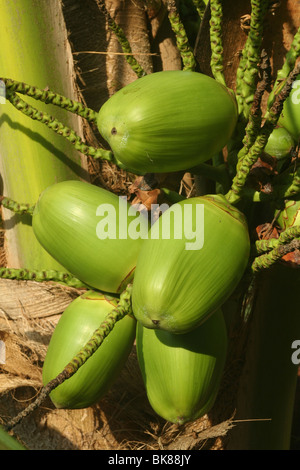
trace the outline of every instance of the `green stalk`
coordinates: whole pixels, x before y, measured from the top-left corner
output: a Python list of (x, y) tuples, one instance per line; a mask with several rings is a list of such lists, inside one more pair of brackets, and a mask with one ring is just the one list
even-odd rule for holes
[(274, 238), (264, 240), (264, 239), (256, 241), (255, 246), (257, 253), (261, 254), (267, 252), (284, 245), (288, 244), (297, 238), (300, 239), (300, 228), (299, 224), (294, 226), (288, 227), (285, 231), (281, 233), (278, 239)]
[(284, 85), (284, 81), (287, 79), (292, 69), (295, 67), (296, 61), (300, 54), (300, 26), (295, 35), (291, 44), (290, 49), (287, 53), (282, 67), (277, 73), (276, 79), (273, 88), (272, 92), (270, 94), (268, 102), (268, 109), (272, 104), (274, 99), (274, 95), (276, 95)]
[(211, 68), (214, 78), (226, 87), (226, 83), (224, 75), (223, 60), (223, 53), (222, 30), (222, 20), (223, 18), (222, 1), (218, 0), (211, 0), (210, 3), (211, 15), (210, 24), (210, 28), (211, 56)]
[(264, 18), (269, 4), (268, 0), (251, 0), (251, 12), (250, 29), (242, 54), (239, 66), (237, 71), (236, 90), (236, 95), (240, 115), (242, 112), (247, 121), (253, 99), (256, 86), (256, 81), (258, 73), (258, 66), (260, 59), (261, 48), (263, 32)]
[(205, 177), (218, 183), (222, 185), (223, 189), (225, 192), (229, 190), (231, 181), (225, 164), (220, 164), (216, 166), (210, 165), (206, 163), (202, 163), (189, 170), (193, 174)]
[(35, 99), (35, 100), (39, 100), (45, 103), (54, 105), (67, 110), (80, 116), (88, 120), (88, 121), (96, 123), (97, 119), (97, 112), (85, 106), (81, 103), (75, 100), (71, 100), (71, 99), (50, 90), (48, 88), (43, 90), (31, 85), (8, 78), (1, 77), (0, 79), (5, 85), (7, 91), (14, 93), (18, 93), (29, 96)]
[(193, 51), (191, 47), (183, 24), (177, 9), (176, 2), (173, 0), (168, 0), (167, 4), (168, 12), (168, 16), (170, 23), (172, 29), (176, 37), (176, 43), (181, 56), (182, 61), (183, 65), (183, 70), (189, 70), (194, 71), (197, 65), (195, 57)]
[(0, 267), (0, 278), (7, 279), (22, 280), (22, 281), (26, 280), (38, 282), (54, 282), (61, 283), (70, 287), (79, 288), (88, 288), (88, 286), (78, 279), (67, 272), (62, 272), (54, 270), (33, 271), (23, 268), (19, 269)]
[[(241, 150), (242, 157), (240, 157), (237, 166), (237, 172), (233, 179), (231, 188), (226, 195), (226, 197), (231, 204), (236, 204), (240, 199), (249, 174), (252, 167), (256, 162), (262, 153), (267, 143), (269, 137), (275, 127), (276, 126), (282, 110), (285, 99), (289, 96), (294, 81), (300, 70), (300, 64), (297, 64), (291, 73), (280, 93), (277, 94), (272, 106), (268, 111), (265, 117), (265, 121), (262, 127), (260, 128), (254, 141), (248, 152), (244, 154), (244, 149)], [(294, 183), (291, 192), (298, 188), (298, 178)], [(244, 148), (248, 148), (247, 143)]]
[[(2, 45), (0, 57), (0, 76), (32, 84), (41, 89), (51, 88), (65, 96), (76, 99), (72, 79), (72, 71), (68, 64), (72, 62), (66, 52), (67, 36), (64, 26), (60, 2), (56, 0), (49, 2), (44, 0), (37, 2), (33, 0), (0, 0), (1, 22), (3, 26), (0, 30), (0, 41)], [(14, 108), (7, 98), (6, 104), (0, 104), (0, 171), (2, 179), (3, 194), (16, 201), (23, 200), (30, 204), (36, 203), (40, 193), (48, 186), (58, 181), (87, 177), (82, 158), (69, 142), (39, 122), (31, 120)], [(13, 216), (5, 209), (3, 209), (7, 264), (15, 268), (24, 267), (31, 269), (54, 269), (61, 270), (61, 266), (50, 257), (35, 239), (30, 224), (30, 217), (21, 219), (18, 214)], [(80, 122), (77, 117), (51, 104), (39, 103), (39, 111), (49, 112), (78, 132), (81, 132)], [(26, 97), (26, 102), (33, 107), (36, 103), (33, 98)]]
[(269, 268), (279, 260), (285, 255), (291, 252), (300, 248), (300, 239), (296, 238), (288, 243), (280, 243), (276, 246), (272, 247), (271, 251), (260, 256), (255, 258), (254, 262), (252, 264), (251, 268), (253, 272), (257, 272)]
[(205, 11), (206, 5), (207, 7), (208, 0), (193, 0), (194, 5), (199, 15), (200, 19), (201, 21), (202, 19)]
[(133, 55), (131, 47), (127, 38), (124, 32), (120, 26), (116, 23), (107, 10), (105, 4), (104, 0), (96, 0), (97, 5), (99, 9), (104, 15), (108, 24), (109, 28), (113, 31), (117, 38), (119, 43), (120, 44), (125, 55), (126, 60), (132, 69), (136, 74), (139, 79), (147, 74), (146, 73)]
[(9, 198), (2, 196), (0, 196), (0, 204), (4, 207), (8, 209), (16, 214), (27, 214), (32, 216), (34, 210), (35, 204), (20, 203)]
[(59, 135), (62, 136), (73, 144), (75, 149), (85, 155), (88, 155), (94, 158), (102, 158), (111, 161), (115, 161), (112, 152), (107, 150), (86, 145), (81, 138), (75, 131), (47, 113), (39, 110), (30, 105), (20, 98), (16, 93), (7, 92), (7, 98), (12, 105), (21, 112), (32, 119), (40, 122), (44, 124)]
[(238, 160), (240, 160), (247, 154), (254, 143), (260, 131), (262, 122), (262, 113), (261, 104), (263, 96), (270, 82), (271, 71), (269, 59), (265, 51), (261, 55), (261, 61), (260, 68), (262, 77), (258, 83), (254, 95), (253, 100), (250, 111), (247, 124), (245, 128), (245, 134), (242, 142), (244, 147), (239, 151), (238, 156)]

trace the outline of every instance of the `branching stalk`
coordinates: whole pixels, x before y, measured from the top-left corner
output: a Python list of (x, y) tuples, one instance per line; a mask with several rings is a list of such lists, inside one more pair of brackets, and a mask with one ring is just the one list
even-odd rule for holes
[(183, 65), (183, 70), (189, 70), (194, 71), (197, 65), (195, 57), (193, 51), (191, 47), (183, 24), (180, 18), (177, 8), (175, 0), (170, 0), (167, 2), (168, 14), (169, 20), (173, 31), (176, 37), (176, 43), (182, 59)]
[(243, 141), (243, 147), (240, 151), (238, 155), (238, 159), (241, 160), (248, 152), (254, 143), (256, 138), (260, 132), (262, 121), (262, 116), (261, 103), (263, 95), (267, 88), (270, 83), (271, 70), (270, 63), (268, 56), (265, 51), (262, 51), (261, 57), (261, 61), (260, 70), (262, 75), (261, 79), (258, 84), (255, 92), (253, 102), (251, 108), (247, 125), (245, 129), (245, 135)]
[(34, 210), (35, 205), (24, 203), (19, 203), (12, 199), (7, 197), (1, 196), (0, 197), (0, 204), (4, 207), (17, 214), (24, 215), (22, 214), (27, 214), (32, 215)]
[(204, 0), (193, 0), (194, 5), (199, 15), (200, 19), (201, 21), (202, 19), (206, 8), (207, 2), (208, 1), (204, 2)]
[(269, 0), (251, 0), (251, 13), (250, 28), (246, 42), (243, 50), (241, 59), (237, 70), (236, 83), (236, 95), (240, 114), (242, 114), (247, 121), (249, 114), (251, 105), (253, 100), (256, 87), (256, 83), (258, 72), (258, 66), (260, 58), (263, 30), (263, 24), (265, 15), (269, 4)]
[(51, 116), (47, 112), (42, 112), (27, 103), (19, 97), (16, 93), (8, 92), (7, 94), (7, 98), (13, 106), (27, 116), (44, 124), (56, 133), (62, 136), (74, 145), (75, 149), (82, 153), (82, 154), (90, 156), (94, 158), (99, 158), (114, 162), (114, 157), (112, 152), (107, 150), (86, 145), (78, 134), (67, 126), (62, 123), (57, 119)]
[(125, 54), (125, 58), (129, 65), (139, 78), (140, 78), (146, 75), (146, 73), (142, 67), (138, 62), (134, 56), (133, 56), (131, 47), (125, 34), (121, 27), (116, 23), (106, 8), (104, 0), (96, 0), (97, 5), (99, 9), (104, 15), (107, 21), (109, 28), (113, 31), (117, 38), (120, 45), (121, 45), (122, 49)]
[(264, 254), (256, 258), (252, 264), (251, 268), (253, 272), (257, 272), (263, 269), (271, 268), (270, 267), (285, 255), (297, 249), (300, 249), (300, 239), (295, 239), (289, 243), (285, 245), (280, 245), (273, 249), (270, 253)]
[(268, 103), (268, 107), (272, 106), (274, 95), (279, 92), (288, 76), (295, 66), (297, 60), (300, 55), (300, 26), (293, 39), (290, 48), (285, 57), (284, 63), (281, 69), (277, 73), (272, 93), (270, 95)]
[(283, 198), (289, 198), (294, 196), (298, 194), (300, 194), (300, 167), (298, 167), (298, 169), (297, 173), (295, 173), (293, 180), (291, 184), (286, 190)]
[(83, 105), (79, 102), (69, 99), (64, 96), (47, 89), (43, 90), (35, 86), (34, 86), (8, 78), (0, 78), (0, 82), (2, 81), (5, 85), (7, 91), (11, 93), (19, 93), (25, 95), (45, 103), (54, 105), (78, 115), (86, 119), (90, 122), (96, 123), (97, 117), (97, 112)]
[(282, 245), (286, 245), (290, 243), (295, 239), (298, 238), (300, 239), (300, 226), (291, 226), (293, 227), (288, 227), (285, 231), (281, 233), (278, 239), (274, 238), (273, 238), (266, 240), (260, 240), (256, 241), (255, 245), (257, 253), (264, 253), (272, 250)]
[(237, 203), (240, 200), (242, 191), (253, 164), (257, 161), (265, 146), (271, 133), (276, 125), (282, 111), (283, 105), (285, 100), (288, 96), (292, 88), (293, 83), (300, 70), (300, 63), (293, 70), (280, 93), (276, 96), (274, 102), (267, 115), (264, 124), (261, 128), (256, 138), (255, 142), (249, 150), (247, 154), (238, 162), (237, 168), (237, 172), (233, 180), (231, 188), (226, 196), (229, 202), (233, 204)]
[(216, 80), (225, 86), (226, 84), (224, 75), (223, 70), (223, 53), (222, 30), (222, 22), (223, 18), (222, 1), (220, 0), (211, 0), (210, 3), (211, 16), (210, 23), (210, 32), (211, 54), (211, 60), (210, 64), (213, 75)]
[(63, 283), (70, 287), (79, 288), (87, 288), (88, 286), (78, 279), (68, 273), (54, 270), (42, 270), (42, 271), (23, 269), (25, 268), (18, 268), (20, 269), (2, 267), (0, 270), (0, 278), (24, 281), (48, 282), (52, 281), (53, 282)]

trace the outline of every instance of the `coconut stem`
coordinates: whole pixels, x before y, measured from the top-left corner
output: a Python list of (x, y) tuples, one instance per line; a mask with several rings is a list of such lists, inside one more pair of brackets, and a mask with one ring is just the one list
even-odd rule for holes
[(284, 197), (287, 198), (294, 196), (300, 193), (300, 167), (298, 167), (298, 171), (294, 174), (294, 177), (292, 182), (285, 192)]
[(286, 79), (295, 65), (297, 59), (300, 55), (300, 26), (292, 41), (290, 48), (285, 57), (285, 60), (283, 66), (277, 73), (272, 93), (270, 95), (268, 103), (268, 109), (272, 105), (274, 96), (283, 85), (281, 81)]
[(300, 63), (293, 70), (280, 93), (276, 95), (273, 105), (269, 110), (265, 119), (264, 125), (261, 128), (256, 138), (254, 143), (247, 153), (237, 164), (237, 172), (233, 180), (231, 188), (226, 197), (230, 203), (235, 204), (240, 201), (242, 191), (253, 164), (257, 161), (265, 146), (271, 133), (276, 125), (282, 111), (284, 102), (290, 93), (294, 81), (296, 77), (300, 72)]
[(175, 0), (170, 0), (167, 2), (168, 16), (171, 27), (176, 37), (176, 43), (182, 59), (183, 65), (183, 70), (189, 70), (194, 71), (197, 65), (195, 57), (193, 51), (191, 47), (183, 24), (180, 18), (177, 8)]
[(189, 170), (192, 174), (199, 175), (205, 177), (221, 184), (226, 192), (230, 186), (230, 178), (226, 168), (226, 164), (221, 164), (217, 166), (210, 165), (205, 163), (203, 163), (194, 167)]
[(202, 20), (206, 7), (206, 3), (202, 0), (193, 0), (194, 5), (199, 15), (200, 19), (201, 20)]
[(300, 226), (293, 226), (288, 228), (281, 233), (278, 239), (260, 240), (256, 242), (255, 247), (257, 252), (263, 254), (255, 258), (251, 266), (252, 272), (255, 273), (262, 270), (270, 267), (279, 260), (285, 255), (291, 252), (300, 248)]
[(96, 123), (97, 117), (97, 112), (83, 105), (79, 102), (69, 99), (64, 96), (47, 89), (43, 90), (31, 85), (8, 78), (0, 78), (0, 82), (2, 81), (5, 85), (6, 89), (10, 92), (23, 94), (43, 102), (47, 104), (52, 104), (78, 115), (86, 119), (90, 122)]
[(108, 24), (109, 28), (113, 31), (117, 38), (120, 45), (121, 45), (122, 49), (125, 54), (125, 58), (129, 65), (139, 78), (140, 78), (146, 75), (146, 73), (142, 67), (135, 58), (132, 53), (132, 50), (128, 40), (124, 32), (120, 26), (116, 23), (110, 14), (107, 10), (104, 1), (100, 0), (96, 0), (97, 5), (99, 9), (104, 15)]
[(76, 149), (83, 154), (96, 158), (104, 159), (110, 161), (114, 161), (114, 157), (112, 152), (107, 150), (86, 145), (75, 131), (64, 125), (60, 121), (46, 113), (38, 110), (24, 101), (15, 93), (11, 91), (7, 93), (7, 98), (13, 106), (27, 116), (44, 124), (56, 133), (62, 136), (72, 143)]
[(249, 116), (247, 122), (242, 114), (239, 115), (238, 123), (236, 130), (231, 146), (228, 147), (228, 156), (227, 160), (229, 171), (233, 177), (236, 173), (238, 162), (247, 154), (253, 144), (261, 129), (262, 117), (261, 102), (264, 94), (271, 80), (271, 70), (269, 57), (264, 49), (261, 53), (261, 59), (259, 67), (260, 74), (260, 78), (255, 91), (253, 101), (250, 110)]
[(244, 47), (242, 52), (242, 56), (237, 70), (236, 81), (236, 95), (239, 111), (239, 113), (244, 115), (245, 119), (248, 119), (251, 105), (252, 104), (256, 87), (256, 81), (258, 73), (258, 66), (260, 59), (261, 48), (263, 32), (263, 24), (265, 15), (269, 5), (269, 0), (251, 0), (251, 16), (249, 33)]
[(120, 300), (116, 308), (113, 309), (107, 316), (104, 321), (94, 333), (91, 338), (72, 360), (70, 361), (59, 375), (48, 383), (42, 390), (37, 399), (4, 426), (5, 431), (9, 431), (22, 421), (26, 417), (36, 409), (38, 408), (51, 392), (66, 380), (72, 377), (79, 369), (96, 351), (101, 345), (105, 339), (113, 329), (116, 323), (128, 314), (132, 314), (131, 303), (131, 292), (132, 286), (128, 285), (124, 291), (120, 296)]
[(245, 135), (242, 142), (243, 146), (238, 155), (238, 159), (241, 160), (247, 153), (255, 142), (255, 140), (260, 131), (262, 120), (262, 115), (261, 104), (262, 98), (270, 82), (271, 70), (269, 58), (266, 51), (262, 51), (260, 69), (262, 77), (258, 84), (254, 94), (253, 102), (251, 108), (247, 125), (245, 129)]
[(292, 240), (290, 243), (284, 244), (280, 244), (273, 249), (268, 253), (262, 255), (256, 258), (255, 259), (251, 266), (251, 268), (254, 273), (270, 267), (284, 256), (289, 253), (300, 248), (300, 238)]
[(272, 250), (278, 246), (288, 244), (296, 238), (300, 238), (300, 226), (291, 226), (293, 227), (288, 227), (285, 231), (281, 233), (278, 239), (274, 238), (266, 240), (260, 240), (256, 241), (255, 246), (258, 253), (261, 253), (266, 252)]
[(174, 191), (167, 188), (160, 188), (160, 189), (164, 194), (170, 203), (173, 204), (177, 203), (185, 199), (185, 197), (177, 192), (178, 191)]
[(0, 267), (0, 278), (6, 279), (21, 280), (27, 280), (39, 282), (50, 282), (48, 281), (63, 283), (69, 287), (80, 288), (87, 288), (88, 286), (78, 279), (70, 274), (66, 272), (62, 272), (54, 270), (41, 270), (43, 271), (30, 270), (23, 268), (14, 268)]
[(27, 214), (32, 215), (34, 210), (35, 205), (33, 205), (25, 203), (19, 203), (12, 199), (7, 197), (1, 196), (0, 197), (0, 204), (7, 209), (17, 214), (24, 215), (22, 214)]
[(211, 0), (210, 3), (211, 16), (210, 23), (210, 31), (211, 55), (211, 59), (210, 64), (213, 75), (216, 80), (225, 86), (226, 84), (224, 75), (223, 70), (223, 54), (222, 31), (222, 20), (223, 18), (222, 1), (218, 0)]

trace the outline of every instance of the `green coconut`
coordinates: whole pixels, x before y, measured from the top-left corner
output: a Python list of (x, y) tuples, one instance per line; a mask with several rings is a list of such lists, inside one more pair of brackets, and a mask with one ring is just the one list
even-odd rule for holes
[(164, 212), (152, 226), (140, 252), (133, 282), (132, 297), (133, 312), (137, 320), (146, 327), (163, 329), (173, 333), (184, 333), (197, 326), (221, 306), (234, 290), (240, 281), (248, 262), (250, 245), (247, 223), (242, 213), (228, 203), (222, 195), (213, 195), (186, 199), (177, 203)]
[(190, 332), (185, 334), (175, 335), (166, 331), (149, 329), (144, 327), (138, 321), (137, 326), (136, 344), (138, 360), (146, 390), (149, 402), (157, 414), (168, 421), (179, 424), (194, 420), (209, 412), (215, 402), (223, 373), (227, 351), (227, 333), (222, 311), (218, 310), (204, 323)]
[(232, 135), (236, 125), (238, 115), (235, 98), (229, 90), (212, 78), (200, 73), (180, 70), (156, 72), (136, 80), (118, 91), (104, 103), (98, 114), (97, 123), (99, 131), (110, 146), (118, 165), (137, 174), (142, 174), (154, 172), (171, 172), (190, 168), (209, 159), (224, 147)]
[[(107, 392), (120, 373), (131, 351), (135, 337), (136, 321), (132, 316), (127, 315), (118, 321), (112, 330), (97, 350), (78, 370), (73, 376), (54, 389), (50, 394), (50, 398), (56, 407), (71, 409), (89, 407), (101, 399)], [(65, 310), (55, 328), (48, 347), (43, 367), (42, 375), (44, 386), (56, 377), (90, 339), (97, 328), (101, 325), (105, 318), (117, 305), (117, 298), (105, 295), (99, 292), (89, 291), (73, 301)]]

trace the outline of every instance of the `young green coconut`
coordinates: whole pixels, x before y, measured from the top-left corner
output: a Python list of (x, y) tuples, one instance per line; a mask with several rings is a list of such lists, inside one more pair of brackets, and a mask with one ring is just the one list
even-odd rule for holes
[[(296, 199), (298, 200), (288, 200), (286, 201), (284, 206), (276, 220), (280, 227), (284, 230), (285, 230), (290, 227), (300, 225), (300, 198)], [(277, 214), (277, 210), (275, 214), (276, 216)]]
[(229, 140), (235, 128), (238, 116), (235, 98), (229, 90), (212, 78), (200, 73), (179, 70), (152, 73), (129, 84), (114, 94), (101, 108), (98, 114), (97, 121), (99, 132), (109, 144), (119, 167), (124, 168), (137, 174), (144, 174), (150, 172), (171, 172), (187, 169), (208, 160), (222, 149)]
[[(50, 393), (50, 397), (56, 408), (66, 408), (71, 409), (88, 407), (100, 400), (109, 389), (118, 376), (131, 351), (135, 337), (136, 321), (132, 316), (128, 315), (118, 321), (112, 330), (97, 350), (80, 368), (73, 376), (61, 384)], [(44, 386), (56, 377), (90, 339), (97, 328), (101, 325), (105, 318), (117, 305), (117, 298), (104, 295), (99, 292), (89, 291), (73, 301), (66, 309), (62, 315), (54, 331), (49, 344), (43, 367), (43, 380)]]
[(184, 200), (171, 206), (152, 226), (140, 252), (133, 282), (132, 297), (132, 306), (135, 317), (144, 327), (161, 329), (174, 333), (184, 333), (199, 325), (221, 306), (237, 286), (248, 263), (250, 244), (246, 220), (241, 212), (229, 204), (222, 195), (209, 195)]
[(72, 274), (92, 288), (107, 292), (116, 293), (121, 293), (132, 278), (142, 241), (142, 234), (148, 232), (148, 220), (130, 206), (125, 199), (94, 185), (79, 181), (64, 181), (48, 187), (40, 196), (33, 213), (32, 226), (36, 237), (46, 251)]
[(168, 421), (179, 424), (194, 420), (209, 412), (215, 401), (219, 388), (225, 364), (227, 351), (227, 333), (222, 311), (218, 310), (204, 323), (189, 333), (179, 335), (175, 335), (166, 331), (149, 329), (144, 327), (138, 321), (137, 326), (136, 343), (137, 355), (149, 402), (156, 413)]
[(283, 107), (282, 113), (279, 119), (278, 124), (283, 127), (292, 135), (296, 142), (299, 140), (300, 136), (300, 75), (298, 75), (296, 80), (294, 81), (291, 92), (285, 101)]
[(289, 156), (291, 151), (295, 146), (295, 140), (291, 135), (285, 128), (281, 127), (276, 127), (272, 132), (269, 137), (268, 141), (265, 147), (264, 152), (270, 155), (275, 157), (279, 160), (284, 159)]
[(291, 155), (293, 149), (296, 145), (294, 138), (291, 135), (285, 128), (281, 127), (276, 127), (272, 132), (269, 137), (268, 141), (265, 147), (264, 152), (276, 158), (277, 164), (277, 170), (280, 171), (287, 160)]

